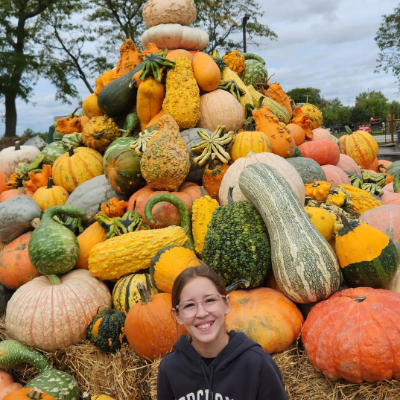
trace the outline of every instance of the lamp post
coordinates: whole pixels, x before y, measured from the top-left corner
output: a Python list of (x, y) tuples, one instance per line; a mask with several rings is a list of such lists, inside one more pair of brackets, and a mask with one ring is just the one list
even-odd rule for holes
[(244, 17), (243, 18), (243, 46), (244, 52), (245, 54), (247, 50), (246, 35), (246, 28), (247, 22), (250, 18), (250, 14), (246, 13)]

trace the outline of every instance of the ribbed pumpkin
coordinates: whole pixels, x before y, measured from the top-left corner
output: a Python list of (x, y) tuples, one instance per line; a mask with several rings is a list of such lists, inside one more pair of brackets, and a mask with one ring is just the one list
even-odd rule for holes
[(335, 165), (338, 167), (342, 169), (346, 174), (351, 175), (357, 175), (361, 176), (361, 171), (359, 167), (353, 159), (349, 156), (341, 153), (340, 155), (339, 162)]
[(139, 290), (141, 298), (141, 302), (131, 306), (125, 321), (125, 333), (129, 344), (140, 357), (151, 360), (162, 357), (171, 350), (173, 345), (180, 335), (186, 333), (182, 325), (178, 326), (171, 316), (172, 301), (171, 300), (171, 294), (167, 293), (163, 293), (155, 294), (151, 296), (143, 286), (139, 284)]
[(288, 183), (301, 203), (304, 204), (305, 192), (303, 181), (301, 177), (294, 167), (288, 163), (285, 159), (277, 155), (270, 153), (259, 153), (240, 158), (231, 165), (223, 177), (219, 192), (219, 201), (222, 206), (228, 204), (228, 192), (230, 187), (233, 187), (233, 191), (232, 196), (234, 201), (238, 201), (247, 200), (241, 191), (238, 184), (240, 175), (247, 166), (254, 163), (264, 163), (270, 165), (278, 171)]
[(339, 140), (339, 144), (340, 152), (349, 156), (362, 168), (367, 168), (374, 160), (378, 155), (379, 148), (377, 143), (373, 136), (366, 132), (361, 130), (347, 135), (343, 135)]
[(28, 197), (33, 198), (34, 194), (35, 193), (22, 187), (15, 189), (10, 189), (6, 190), (0, 194), (0, 202), (3, 202), (9, 199), (19, 196), (24, 196)]
[(22, 286), (16, 291), (8, 303), (6, 315), (6, 329), (16, 339), (29, 346), (48, 351), (52, 351), (78, 343), (86, 337), (86, 328), (92, 317), (96, 314), (98, 307), (103, 305), (111, 306), (111, 295), (106, 285), (93, 277), (87, 270), (75, 270), (59, 278), (54, 275), (44, 276), (36, 278)]
[(291, 123), (285, 126), (289, 130), (289, 132), (292, 136), (294, 140), (296, 145), (298, 146), (304, 142), (305, 140), (305, 133), (302, 127), (296, 124)]
[(149, 185), (153, 188), (159, 190), (166, 190), (173, 191), (177, 190), (184, 181), (190, 169), (190, 161), (188, 152), (185, 143), (180, 135), (179, 128), (174, 119), (168, 115), (163, 115), (157, 123), (157, 132), (148, 143), (140, 162), (141, 173)]
[(224, 164), (219, 160), (214, 159), (210, 157), (209, 161), (204, 170), (202, 180), (202, 184), (204, 188), (209, 194), (212, 198), (218, 201), (219, 197), (219, 192), (221, 184), (223, 177), (228, 169), (230, 164)]
[(199, 265), (199, 260), (194, 252), (190, 249), (178, 246), (169, 246), (158, 251), (151, 261), (150, 272), (153, 285), (160, 291), (163, 292), (172, 293), (172, 288), (175, 280), (182, 271), (190, 267), (194, 267)]
[(157, 288), (153, 284), (149, 273), (144, 272), (142, 273), (129, 274), (123, 277), (118, 280), (113, 289), (112, 295), (113, 303), (113, 307), (117, 310), (121, 311), (127, 314), (131, 306), (140, 302), (140, 295), (136, 285), (141, 282), (145, 287), (148, 292), (152, 295), (158, 293)]
[[(173, 225), (179, 226), (181, 221), (178, 209), (170, 203), (166, 202), (157, 203), (153, 208), (152, 213), (154, 222), (150, 222), (145, 218), (144, 211), (145, 206), (148, 200), (155, 195), (161, 193), (170, 193), (167, 191), (158, 191), (147, 185), (146, 186), (134, 193), (130, 198), (128, 204), (128, 211), (133, 209), (141, 215), (145, 223), (152, 228), (161, 228)], [(171, 194), (181, 199), (185, 205), (189, 213), (191, 214), (192, 205), (194, 201), (202, 196), (199, 185), (189, 182), (184, 182), (178, 189), (177, 191), (171, 192)]]
[(268, 153), (272, 152), (270, 142), (267, 135), (265, 133), (257, 131), (240, 131), (235, 137), (234, 142), (232, 146), (231, 151), (232, 162), (233, 162), (242, 157), (246, 157), (249, 152), (258, 153), (268, 152)]
[(98, 96), (94, 93), (93, 93), (88, 96), (85, 99), (82, 104), (82, 108), (85, 115), (89, 118), (98, 117), (96, 116), (101, 116), (104, 114), (102, 110), (98, 107), (97, 100)]
[(338, 185), (344, 184), (351, 185), (350, 180), (347, 174), (340, 168), (334, 165), (327, 164), (321, 166), (326, 176), (326, 181), (331, 183), (335, 186), (340, 186)]
[(63, 205), (66, 203), (69, 196), (67, 190), (60, 186), (53, 186), (53, 178), (49, 177), (47, 187), (42, 187), (37, 190), (33, 196), (33, 198), (39, 205), (42, 211), (44, 211), (51, 207), (58, 205)]
[(104, 152), (112, 141), (120, 137), (120, 131), (118, 127), (114, 121), (106, 116), (98, 116), (90, 119), (90, 121), (84, 125), (82, 133), (82, 140), (85, 146), (91, 148), (100, 152)]
[(398, 265), (399, 257), (395, 246), (391, 238), (378, 229), (365, 223), (354, 220), (348, 221), (342, 216), (344, 226), (337, 234), (335, 247), (336, 251), (343, 276), (347, 284), (352, 287), (366, 286), (376, 288), (382, 288), (387, 285), (394, 275)]
[(400, 360), (398, 356), (398, 348), (400, 340), (398, 325), (398, 315), (400, 315), (400, 294), (388, 291), (362, 287), (355, 289), (347, 289), (335, 294), (327, 300), (315, 305), (312, 309), (302, 329), (302, 341), (309, 359), (314, 368), (333, 381), (342, 378), (354, 383), (360, 383), (365, 380), (371, 382), (393, 378), (400, 379)]
[(221, 125), (225, 126), (227, 131), (231, 130), (236, 131), (242, 128), (245, 117), (245, 111), (237, 99), (232, 94), (220, 89), (218, 89), (211, 92), (203, 94), (200, 98), (200, 108), (201, 116), (197, 124), (198, 127), (207, 129), (213, 132), (216, 130), (217, 126)]
[(279, 352), (287, 350), (296, 340), (299, 334), (304, 320), (301, 313), (294, 303), (293, 303), (281, 293), (275, 290), (267, 288), (259, 288), (251, 290), (237, 290), (229, 293), (231, 309), (226, 318), (227, 331), (232, 330), (243, 332), (251, 339), (260, 344), (266, 352), (271, 353)]
[(193, 57), (192, 66), (195, 78), (198, 84), (202, 91), (206, 92), (210, 92), (216, 89), (220, 83), (221, 79), (221, 72), (217, 65), (211, 56), (205, 53), (201, 52), (197, 52)]
[(32, 235), (32, 232), (28, 232), (23, 234), (3, 248), (5, 249), (0, 252), (0, 283), (4, 285), (6, 288), (15, 290), (35, 278), (41, 275), (38, 270), (34, 267), (29, 258), (28, 249), (29, 241)]
[(57, 186), (62, 186), (70, 193), (75, 190), (78, 186), (86, 181), (103, 174), (103, 162), (101, 154), (95, 150), (84, 147), (80, 147), (75, 149), (70, 148), (69, 152), (57, 158), (52, 167), (52, 174), (54, 182)]

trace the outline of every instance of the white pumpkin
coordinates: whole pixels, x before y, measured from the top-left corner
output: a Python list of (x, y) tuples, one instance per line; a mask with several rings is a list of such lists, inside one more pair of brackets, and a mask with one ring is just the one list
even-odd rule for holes
[(218, 89), (211, 92), (203, 94), (200, 98), (200, 110), (201, 116), (197, 124), (197, 127), (204, 128), (214, 132), (218, 125), (224, 125), (227, 131), (231, 130), (236, 131), (243, 128), (245, 117), (245, 112), (239, 101), (234, 96), (228, 92), (220, 89)]
[(161, 25), (154, 26), (146, 30), (141, 37), (141, 41), (143, 48), (147, 47), (149, 43), (153, 43), (160, 49), (168, 48), (170, 50), (176, 49), (197, 50), (203, 50), (208, 45), (209, 37), (207, 33), (201, 29), (185, 26), (178, 24), (159, 24)]
[(170, 23), (188, 26), (192, 24), (196, 18), (197, 12), (194, 0), (148, 0), (143, 9), (143, 19), (147, 28), (150, 28), (157, 25)]
[(2, 172), (8, 176), (15, 172), (15, 169), (19, 163), (31, 163), (37, 156), (41, 154), (40, 150), (34, 146), (21, 146), (19, 142), (15, 142), (15, 146), (8, 147), (3, 149), (0, 153), (0, 172)]
[(282, 157), (272, 153), (265, 152), (246, 156), (235, 161), (227, 170), (222, 180), (219, 192), (219, 199), (220, 205), (224, 205), (228, 204), (228, 196), (229, 188), (233, 187), (232, 197), (233, 201), (248, 201), (239, 188), (239, 176), (248, 165), (256, 163), (265, 163), (276, 169), (288, 183), (298, 198), (301, 204), (304, 205), (305, 197), (305, 189), (303, 181), (300, 175), (294, 167)]

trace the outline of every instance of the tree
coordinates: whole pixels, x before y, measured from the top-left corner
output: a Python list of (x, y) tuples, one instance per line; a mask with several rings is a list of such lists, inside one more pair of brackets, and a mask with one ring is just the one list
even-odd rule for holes
[(387, 115), (390, 108), (388, 103), (388, 99), (384, 96), (382, 92), (378, 91), (372, 91), (370, 92), (363, 92), (359, 94), (356, 98), (356, 105), (361, 108), (364, 108), (366, 112), (369, 116), (369, 119), (379, 117), (385, 119)]
[(277, 35), (264, 24), (260, 24), (259, 20), (264, 14), (260, 9), (258, 2), (254, 0), (195, 0), (197, 11), (197, 16), (194, 25), (206, 31), (209, 35), (209, 43), (205, 50), (209, 54), (216, 50), (228, 52), (234, 49), (242, 51), (243, 47), (242, 31), (243, 27), (243, 17), (247, 14), (250, 16), (246, 26), (247, 30), (248, 43), (260, 48), (260, 43), (257, 39), (267, 38), (273, 40), (277, 39)]
[(356, 104), (355, 106), (351, 108), (349, 120), (349, 122), (355, 125), (355, 126), (364, 125), (368, 125), (370, 122), (370, 115), (367, 109), (360, 104)]
[(318, 107), (322, 105), (323, 101), (321, 97), (321, 90), (315, 88), (309, 87), (307, 88), (296, 88), (291, 90), (287, 92), (287, 94), (296, 104), (299, 103), (309, 103), (314, 105)]
[(394, 75), (395, 76), (400, 88), (400, 10), (400, 4), (391, 15), (383, 15), (383, 20), (376, 34), (375, 40), (380, 50), (377, 62), (377, 66), (375, 72), (383, 71), (387, 73), (391, 70)]
[(43, 28), (43, 16), (47, 13), (52, 13), (61, 17), (67, 16), (74, 12), (79, 4), (77, 0), (0, 0), (0, 12), (2, 16), (0, 20), (0, 100), (5, 102), (6, 120), (5, 136), (14, 136), (17, 122), (16, 98), (19, 97), (27, 101), (39, 76), (44, 76), (51, 79), (57, 86), (67, 91), (71, 89), (66, 79), (65, 72), (56, 64), (49, 60), (47, 65), (43, 65), (35, 43)]

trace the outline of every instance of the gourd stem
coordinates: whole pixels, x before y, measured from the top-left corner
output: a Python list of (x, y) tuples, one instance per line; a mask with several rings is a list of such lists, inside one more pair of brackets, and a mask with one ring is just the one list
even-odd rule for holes
[(60, 278), (56, 275), (47, 275), (48, 280), (49, 278), (50, 284), (53, 286), (62, 284), (61, 283), (61, 282)]
[(137, 286), (137, 288), (139, 292), (142, 304), (143, 305), (145, 305), (153, 300), (151, 296), (145, 287), (142, 283), (138, 283)]
[(107, 130), (103, 130), (103, 131), (93, 134), (93, 137), (96, 139), (100, 138), (102, 136), (106, 133), (107, 133)]
[(203, 186), (200, 186), (200, 190), (203, 197), (207, 196), (206, 195), (206, 193)]
[(78, 106), (78, 107), (74, 109), (75, 110), (71, 113), (71, 117), (69, 118), (74, 118), (75, 116), (76, 111), (80, 109), (81, 107), (82, 106)]
[(42, 397), (43, 392), (38, 389), (39, 388), (34, 387), (27, 395), (28, 398), (31, 399), (36, 400), (40, 400)]
[(231, 187), (230, 187), (228, 191), (228, 204), (230, 205), (234, 203), (232, 193), (233, 193), (233, 189), (235, 188)]
[(242, 279), (235, 282), (226, 288), (227, 293), (231, 293), (232, 291), (236, 290), (241, 286), (245, 286), (243, 287), (248, 288), (250, 284), (248, 280)]
[(209, 159), (208, 166), (209, 169), (212, 170), (215, 168), (216, 164), (214, 160), (215, 158), (215, 153), (212, 153)]
[(343, 224), (345, 228), (349, 229), (347, 230), (352, 230), (354, 229), (350, 224), (346, 217), (342, 214), (341, 213), (340, 217)]
[(15, 150), (20, 150), (21, 145), (20, 141), (16, 141), (15, 144)]
[(70, 146), (68, 150), (69, 155), (71, 158), (74, 154), (74, 151), (73, 146)]
[(86, 216), (86, 212), (78, 207), (74, 206), (66, 205), (62, 205), (64, 206), (55, 206), (48, 209), (44, 212), (42, 218), (41, 217), (42, 222), (49, 222), (53, 221), (53, 217), (58, 214), (65, 215), (75, 218), (81, 218)]
[(47, 189), (51, 189), (53, 185), (53, 181), (52, 177), (50, 177), (48, 178)]

